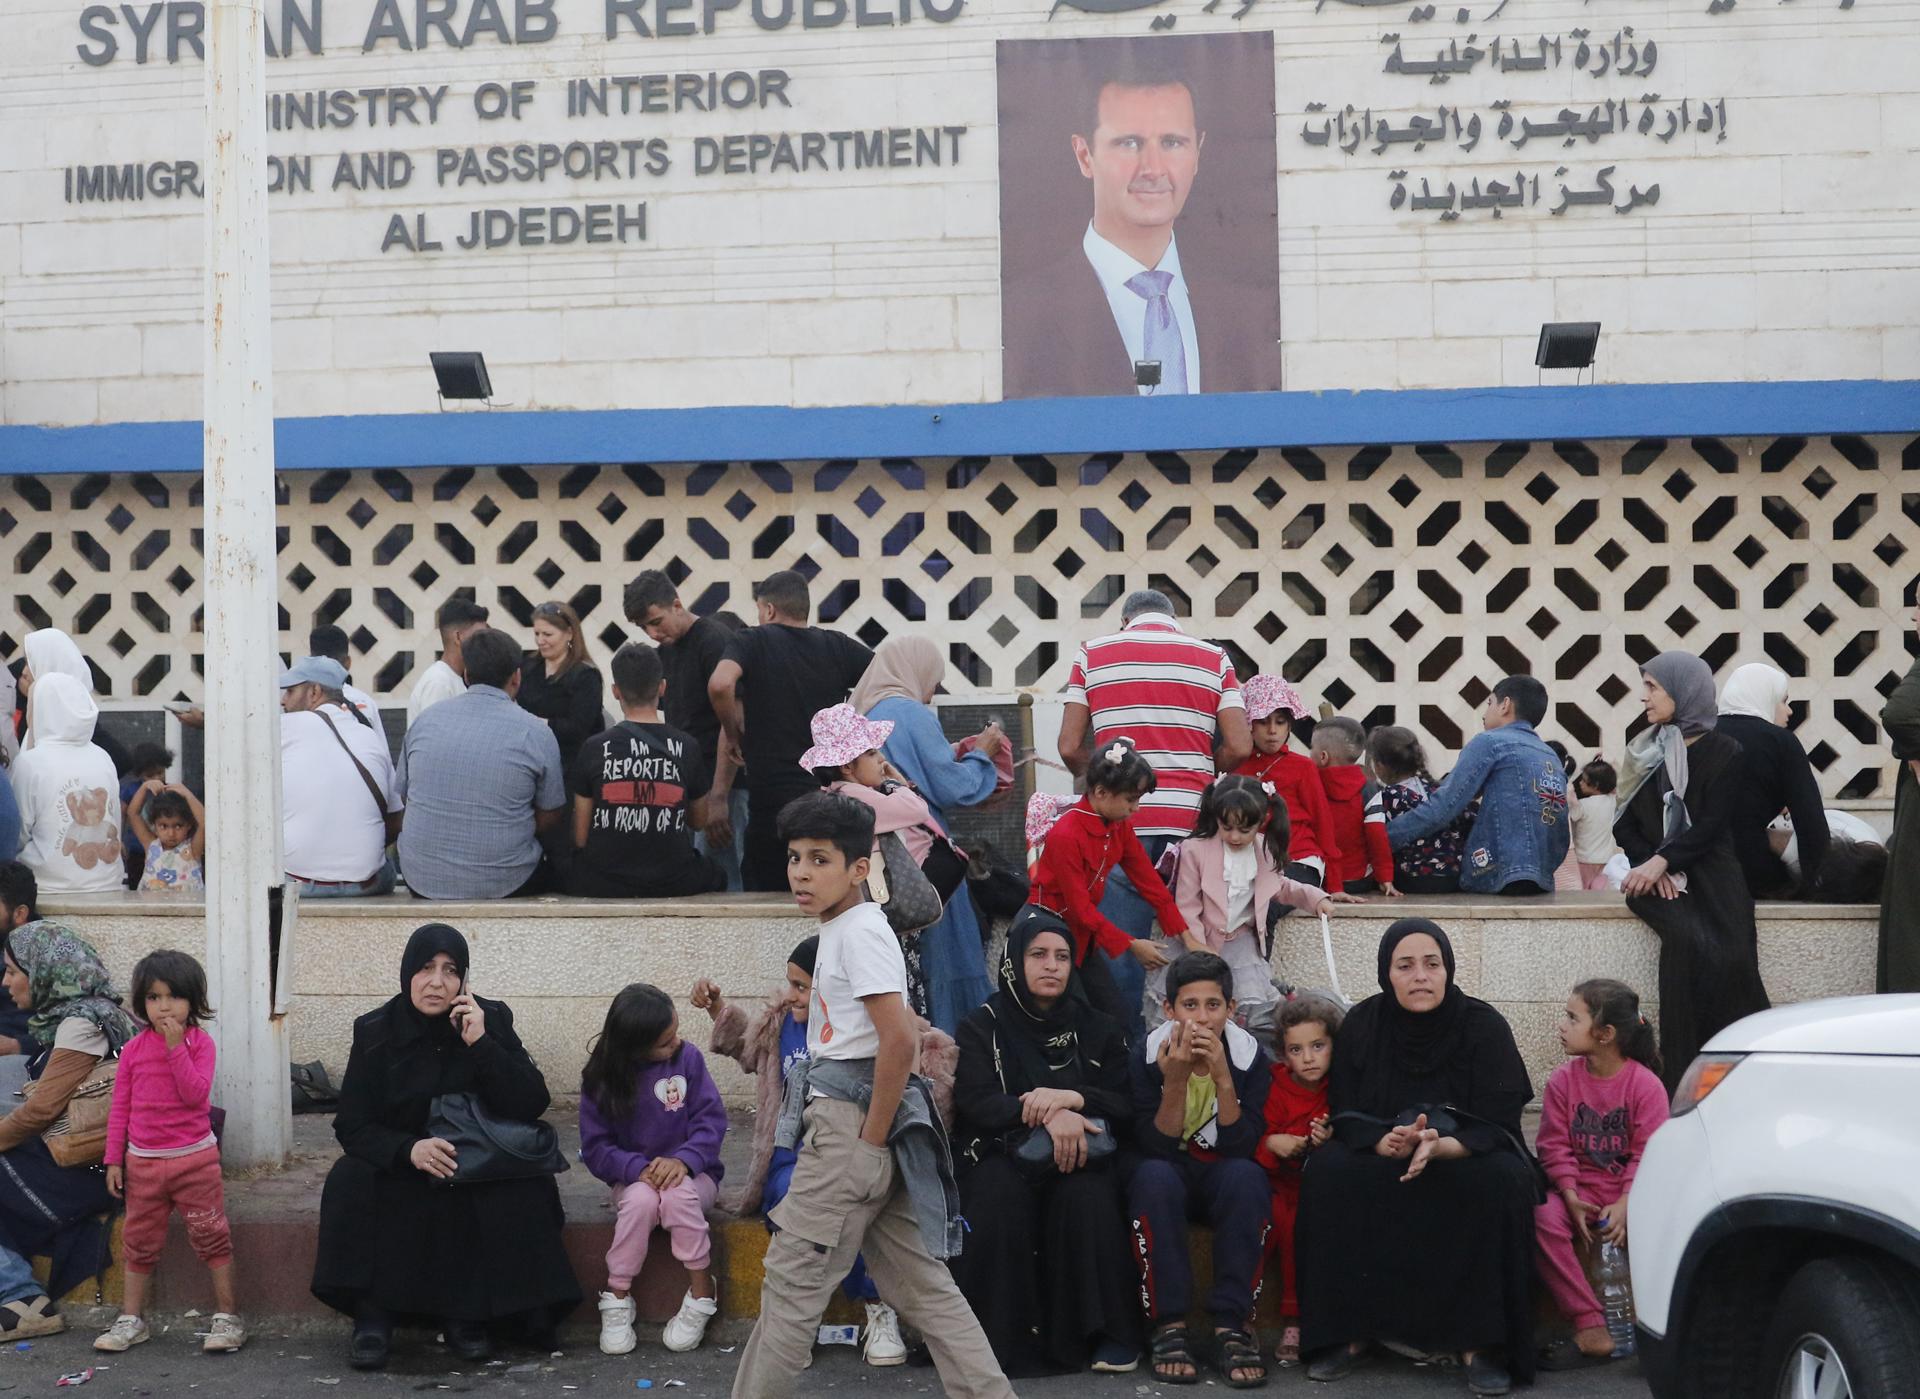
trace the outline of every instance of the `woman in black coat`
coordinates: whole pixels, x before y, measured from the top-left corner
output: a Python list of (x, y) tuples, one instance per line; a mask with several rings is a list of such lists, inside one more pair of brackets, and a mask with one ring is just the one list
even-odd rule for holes
[[(1731, 823), (1733, 846), (1753, 898), (1786, 899), (1812, 890), (1831, 840), (1823, 799), (1809, 759), (1799, 740), (1787, 728), (1789, 678), (1774, 666), (1755, 663), (1736, 668), (1722, 689), (1715, 732), (1735, 741), (1741, 748), (1737, 792)], [(1784, 808), (1790, 814), (1798, 847), (1799, 875), (1795, 876), (1769, 842), (1769, 826)]]
[(1408, 917), (1391, 924), (1379, 946), (1377, 994), (1354, 1008), (1337, 1034), (1328, 1088), (1334, 1138), (1312, 1152), (1304, 1168), (1295, 1239), (1304, 1351), (1314, 1352), (1309, 1378), (1338, 1380), (1366, 1359), (1373, 1341), (1394, 1341), (1430, 1352), (1462, 1354), (1473, 1394), (1505, 1394), (1510, 1381), (1531, 1382), (1534, 1370), (1531, 1291), (1535, 1208), (1545, 1195), (1521, 1134), (1521, 1113), (1533, 1090), (1510, 1027), (1496, 1009), (1458, 989), (1452, 944), (1438, 924)]
[(551, 1176), (444, 1186), (457, 1163), (452, 1145), (425, 1134), (434, 1098), (446, 1093), (477, 1093), (490, 1113), (509, 1120), (536, 1121), (551, 1101), (543, 1077), (515, 1035), (509, 1007), (465, 992), (469, 952), (462, 934), (442, 923), (417, 928), (402, 957), (400, 995), (358, 1019), (335, 1120), (336, 1135), (346, 1154), (330, 1170), (323, 1192), (313, 1292), (322, 1302), (355, 1318), (350, 1362), (359, 1370), (385, 1367), (394, 1321), (408, 1318), (443, 1327), (449, 1346), (462, 1361), (481, 1362), (491, 1355), (490, 1326), (513, 1321), (543, 1348), (582, 1296), (562, 1246), (563, 1211)]
[[(954, 1130), (961, 1202), (972, 1232), (951, 1269), (1008, 1377), (1019, 1378), (1097, 1369), (1131, 1370), (1138, 1361), (1142, 1337), (1138, 1271), (1130, 1253), (1113, 1156), (1091, 1161), (1085, 1152), (1102, 1135), (1110, 1147), (1131, 1116), (1127, 1053), (1119, 1024), (1090, 1008), (1077, 984), (1070, 944), (1062, 933), (1037, 919), (1011, 935), (1001, 963), (999, 992), (960, 1023), (954, 1094)], [(1011, 1152), (1032, 1133), (1049, 1139), (1047, 1157), (1036, 1163), (1018, 1163)]]
[(536, 651), (523, 662), (515, 701), (525, 710), (548, 723), (559, 746), (563, 770), (570, 770), (582, 744), (608, 727), (602, 705), (604, 684), (601, 673), (592, 663), (580, 619), (570, 604), (554, 601), (541, 604), (534, 609), (532, 627)]
[(1743, 754), (1739, 744), (1719, 731), (1712, 672), (1698, 656), (1672, 650), (1656, 656), (1643, 667), (1649, 728), (1631, 744), (1620, 774), (1615, 836), (1633, 866), (1622, 885), (1629, 907), (1659, 938), (1659, 1033), (1666, 1085), (1671, 1092), (1703, 1045), (1723, 1027), (1769, 1006), (1758, 968), (1755, 901), (1734, 852), (1732, 828), (1740, 800)]

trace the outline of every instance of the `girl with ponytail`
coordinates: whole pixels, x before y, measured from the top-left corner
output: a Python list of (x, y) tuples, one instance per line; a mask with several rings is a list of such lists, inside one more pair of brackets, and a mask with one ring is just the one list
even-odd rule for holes
[(1620, 981), (1593, 978), (1576, 985), (1567, 1002), (1559, 1036), (1570, 1060), (1549, 1076), (1536, 1149), (1554, 1192), (1536, 1211), (1536, 1241), (1542, 1275), (1556, 1304), (1575, 1328), (1573, 1338), (1553, 1343), (1539, 1358), (1542, 1369), (1568, 1369), (1603, 1364), (1614, 1358), (1602, 1311), (1573, 1245), (1576, 1238), (1590, 1247), (1603, 1241), (1627, 1247), (1629, 1190), (1651, 1134), (1668, 1118), (1668, 1099), (1660, 1077), (1661, 1064), (1653, 1026), (1641, 1010), (1637, 992)]

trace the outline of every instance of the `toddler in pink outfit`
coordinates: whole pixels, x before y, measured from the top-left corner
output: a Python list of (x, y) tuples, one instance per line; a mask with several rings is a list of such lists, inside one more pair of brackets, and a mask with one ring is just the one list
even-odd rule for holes
[(1627, 1245), (1629, 1191), (1650, 1136), (1670, 1115), (1653, 1028), (1640, 1010), (1638, 994), (1619, 981), (1596, 979), (1576, 985), (1567, 1003), (1559, 1037), (1571, 1059), (1549, 1076), (1536, 1150), (1554, 1190), (1549, 1200), (1536, 1208), (1536, 1240), (1541, 1272), (1556, 1305), (1575, 1327), (1574, 1336), (1548, 1347), (1539, 1358), (1542, 1369), (1568, 1369), (1607, 1363), (1613, 1356), (1613, 1344), (1598, 1300), (1582, 1266), (1574, 1241)]

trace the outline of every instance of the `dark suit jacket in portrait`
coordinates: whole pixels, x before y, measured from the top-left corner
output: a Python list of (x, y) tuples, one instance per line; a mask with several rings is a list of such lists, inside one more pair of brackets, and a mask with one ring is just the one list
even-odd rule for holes
[[(1003, 397), (1008, 398), (1136, 394), (1132, 365), (1105, 292), (1077, 237), (1058, 260), (1028, 268), (1002, 267)], [(1181, 270), (1187, 286), (1199, 356), (1199, 384), (1203, 393), (1278, 390), (1281, 383), (1276, 270), (1248, 279), (1246, 266), (1233, 268), (1224, 276), (1181, 238)]]

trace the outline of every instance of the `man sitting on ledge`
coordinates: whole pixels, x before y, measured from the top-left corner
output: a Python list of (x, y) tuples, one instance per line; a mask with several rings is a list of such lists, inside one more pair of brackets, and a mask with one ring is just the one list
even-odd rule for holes
[(407, 812), (398, 847), (401, 871), (411, 892), (426, 898), (479, 900), (548, 892), (553, 874), (540, 838), (560, 825), (568, 799), (558, 744), (548, 724), (518, 707), (513, 698), (519, 683), (521, 652), (512, 638), (497, 629), (481, 628), (462, 641), (468, 691), (431, 707), (407, 729), (395, 786)]
[(1460, 887), (1463, 892), (1530, 896), (1549, 892), (1570, 844), (1565, 768), (1534, 730), (1549, 709), (1546, 687), (1535, 677), (1514, 675), (1500, 680), (1489, 696), (1482, 714), (1483, 731), (1465, 746), (1454, 769), (1424, 803), (1387, 824), (1389, 842), (1396, 851), (1416, 840), (1434, 835), (1459, 818), (1477, 797), (1481, 803), (1464, 842)]

